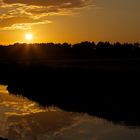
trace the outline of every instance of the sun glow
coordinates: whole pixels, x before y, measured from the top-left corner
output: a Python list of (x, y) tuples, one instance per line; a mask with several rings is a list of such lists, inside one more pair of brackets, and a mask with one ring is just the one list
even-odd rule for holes
[(31, 33), (26, 33), (25, 35), (25, 39), (29, 41), (32, 40), (33, 37)]

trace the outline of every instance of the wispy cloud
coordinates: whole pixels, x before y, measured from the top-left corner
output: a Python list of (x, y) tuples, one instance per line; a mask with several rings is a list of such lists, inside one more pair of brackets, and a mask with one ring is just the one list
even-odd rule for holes
[(7, 0), (0, 0), (0, 28), (3, 28), (3, 30), (20, 29), (20, 30), (31, 29), (32, 26), (36, 24), (44, 24), (48, 23), (48, 21), (46, 22), (48, 15), (50, 16), (53, 15), (69, 15), (73, 13), (73, 9), (82, 8), (83, 8), (89, 5), (91, 0), (49, 0)]
[(68, 7), (82, 7), (86, 5), (87, 5), (87, 4), (89, 0), (64, 0), (66, 1), (62, 0), (29, 0), (31, 1), (27, 0), (11, 0), (13, 1), (9, 0), (3, 0), (5, 3), (12, 4), (18, 3), (23, 4), (29, 5), (44, 6), (48, 7), (49, 6), (54, 6), (67, 8)]
[(13, 25), (6, 27), (4, 27), (0, 30), (28, 30), (33, 29), (31, 28), (35, 25), (41, 25), (45, 24), (52, 23), (52, 21), (44, 21), (40, 22), (28, 23), (21, 23), (11, 24)]

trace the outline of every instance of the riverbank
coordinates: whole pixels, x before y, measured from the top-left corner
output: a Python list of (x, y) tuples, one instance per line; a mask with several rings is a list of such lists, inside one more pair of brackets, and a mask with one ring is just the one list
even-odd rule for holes
[[(57, 106), (67, 111), (80, 112), (84, 112), (110, 120), (116, 122), (123, 122), (129, 125), (140, 125), (139, 98), (138, 94), (139, 92), (139, 69), (137, 69), (131, 65), (131, 60), (130, 63), (126, 63), (130, 61), (125, 61), (124, 65), (122, 64), (126, 69), (124, 69), (120, 65), (119, 63), (109, 63), (109, 66), (102, 63), (87, 63), (81, 61), (78, 68), (73, 65), (73, 67), (51, 67), (46, 64), (48, 63), (40, 64), (21, 64), (1, 65), (2, 67), (0, 71), (2, 74), (1, 79), (1, 83), (8, 85), (9, 92), (15, 94), (22, 95), (32, 100), (37, 102), (43, 106), (50, 106), (52, 105)], [(113, 69), (113, 65), (121, 69), (123, 70), (119, 70)], [(134, 62), (138, 62), (134, 66), (139, 66), (138, 60)], [(84, 63), (87, 65), (85, 67)], [(63, 63), (60, 64), (63, 65)], [(105, 67), (105, 69), (102, 68)], [(109, 68), (112, 67), (112, 69)], [(127, 68), (130, 67), (130, 69)]]

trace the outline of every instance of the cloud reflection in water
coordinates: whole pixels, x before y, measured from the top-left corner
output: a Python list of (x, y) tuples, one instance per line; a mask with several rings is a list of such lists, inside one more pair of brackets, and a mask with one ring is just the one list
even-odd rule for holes
[(6, 137), (10, 140), (66, 140), (107, 140), (125, 140), (123, 139), (132, 140), (139, 140), (140, 138), (140, 129), (138, 128), (132, 129), (125, 126), (115, 125), (112, 123), (100, 118), (90, 116), (86, 114), (85, 114), (66, 112), (56, 108), (41, 108), (38, 104), (20, 96), (17, 96), (9, 94), (6, 89), (6, 86), (0, 86), (0, 136)]

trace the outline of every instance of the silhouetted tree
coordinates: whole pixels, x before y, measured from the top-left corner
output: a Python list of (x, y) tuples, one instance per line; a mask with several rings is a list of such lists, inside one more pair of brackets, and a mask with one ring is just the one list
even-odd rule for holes
[(92, 48), (96, 45), (92, 42), (93, 43), (86, 41), (84, 42), (78, 43), (73, 45), (72, 47), (75, 49), (94, 49)]
[(69, 44), (65, 42), (65, 43), (62, 44), (62, 48), (69, 49), (71, 48), (71, 44)]

